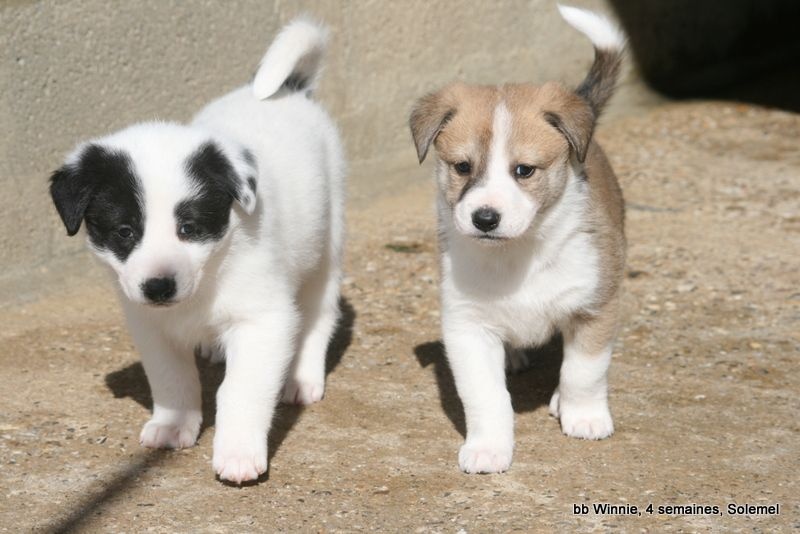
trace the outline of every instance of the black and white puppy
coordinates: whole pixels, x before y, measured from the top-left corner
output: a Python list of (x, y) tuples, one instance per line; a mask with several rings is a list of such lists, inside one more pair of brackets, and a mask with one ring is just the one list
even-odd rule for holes
[(239, 482), (255, 479), (267, 470), (267, 433), (278, 398), (307, 405), (323, 398), (325, 355), (337, 321), (344, 225), (343, 216), (345, 160), (337, 128), (322, 107), (311, 99), (327, 38), (326, 29), (300, 18), (284, 28), (267, 51), (253, 81), (207, 105), (189, 125), (161, 122), (140, 123), (112, 135), (80, 144), (51, 179), (50, 194), (70, 237), (85, 223), (90, 248), (115, 274), (129, 329), (142, 358), (154, 400), (153, 416), (142, 428), (140, 440), (145, 447), (181, 448), (195, 445), (202, 419), (200, 383), (193, 355), (196, 346), (213, 349), (226, 357), (226, 376), (218, 392), (213, 467), (222, 479)]

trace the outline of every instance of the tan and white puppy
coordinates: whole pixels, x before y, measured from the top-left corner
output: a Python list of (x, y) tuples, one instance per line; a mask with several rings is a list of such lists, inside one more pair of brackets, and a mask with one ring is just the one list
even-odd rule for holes
[(566, 435), (586, 439), (603, 439), (615, 431), (607, 401), (607, 374), (618, 323), (619, 296), (625, 256), (623, 198), (618, 182), (600, 146), (592, 138), (595, 123), (615, 88), (625, 37), (607, 18), (586, 10), (558, 6), (565, 21), (589, 37), (595, 47), (595, 60), (587, 76), (575, 91), (553, 82), (542, 85), (469, 86), (457, 82), (418, 100), (409, 122), (421, 163), (432, 143), (436, 150), (437, 205), (441, 255), (441, 292), (443, 336), (448, 358), (466, 415), (467, 438), (459, 453), (459, 468), (468, 473), (502, 472), (510, 467), (514, 445), (512, 404), (505, 382), (505, 359), (513, 360), (521, 349), (545, 343), (558, 330), (564, 336), (564, 354), (559, 383), (549, 407)]

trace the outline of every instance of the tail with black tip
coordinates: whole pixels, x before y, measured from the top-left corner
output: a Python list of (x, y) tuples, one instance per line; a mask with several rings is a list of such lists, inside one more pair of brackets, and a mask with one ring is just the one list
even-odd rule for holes
[(577, 94), (583, 98), (590, 106), (596, 119), (600, 115), (605, 105), (613, 94), (619, 75), (626, 40), (624, 34), (619, 27), (603, 15), (583, 9), (568, 6), (558, 5), (559, 12), (568, 24), (588, 37), (594, 46), (595, 52), (595, 59), (588, 73), (576, 90)]
[(300, 17), (292, 21), (281, 30), (264, 55), (253, 81), (252, 87), (255, 97), (262, 100), (283, 92), (313, 92), (317, 85), (328, 38), (328, 29), (306, 17)]

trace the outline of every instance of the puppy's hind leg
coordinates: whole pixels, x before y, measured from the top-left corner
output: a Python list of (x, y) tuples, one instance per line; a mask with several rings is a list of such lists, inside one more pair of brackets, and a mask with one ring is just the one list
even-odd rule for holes
[(594, 440), (606, 438), (614, 432), (613, 421), (608, 407), (607, 388), (607, 372), (611, 360), (612, 348), (617, 326), (617, 303), (613, 302), (608, 305), (596, 316), (576, 319), (572, 325), (564, 330), (564, 358), (561, 369), (559, 386), (554, 393), (550, 403), (550, 414), (559, 418), (563, 433), (572, 437)]
[(303, 330), (300, 340), (297, 354), (294, 359), (284, 388), (283, 399), (284, 403), (307, 405), (321, 400), (324, 396), (325, 380), (325, 365), (328, 348), (340, 314), (339, 306), (340, 272), (338, 266), (333, 266), (330, 261), (325, 261), (319, 270), (300, 292), (300, 307), (303, 314)]

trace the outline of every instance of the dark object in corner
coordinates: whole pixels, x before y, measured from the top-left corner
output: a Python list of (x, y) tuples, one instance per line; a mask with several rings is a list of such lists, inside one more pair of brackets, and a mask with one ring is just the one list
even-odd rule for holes
[(720, 97), (747, 101), (800, 111), (800, 0), (610, 0), (629, 38), (630, 49), (646, 81), (655, 89), (671, 97)]

